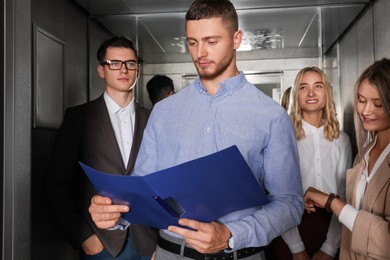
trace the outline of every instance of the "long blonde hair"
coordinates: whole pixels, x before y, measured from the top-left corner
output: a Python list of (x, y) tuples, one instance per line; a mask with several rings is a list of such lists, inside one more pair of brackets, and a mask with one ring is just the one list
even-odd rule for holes
[(369, 142), (375, 138), (377, 132), (370, 132), (364, 129), (363, 124), (357, 112), (356, 107), (358, 100), (358, 96), (359, 88), (362, 82), (366, 80), (374, 87), (377, 89), (382, 106), (387, 117), (390, 123), (390, 59), (384, 58), (380, 60), (375, 62), (370, 66), (362, 72), (355, 85), (355, 115), (354, 119), (356, 135), (356, 139), (359, 155), (362, 150)]
[(305, 133), (302, 126), (302, 111), (298, 101), (298, 90), (304, 74), (307, 72), (314, 72), (318, 73), (321, 77), (325, 88), (325, 95), (326, 101), (323, 110), (324, 132), (325, 138), (331, 141), (338, 138), (340, 133), (338, 120), (337, 120), (335, 108), (332, 88), (325, 74), (322, 70), (317, 67), (307, 67), (299, 71), (295, 79), (291, 94), (293, 98), (290, 98), (291, 102), (290, 107), (290, 116), (296, 131), (296, 139), (299, 141), (305, 137)]

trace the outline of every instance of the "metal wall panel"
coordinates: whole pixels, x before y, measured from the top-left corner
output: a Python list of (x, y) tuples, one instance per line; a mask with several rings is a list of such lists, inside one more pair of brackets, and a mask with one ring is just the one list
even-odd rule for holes
[(59, 39), (42, 29), (34, 25), (33, 33), (34, 33), (34, 83), (34, 128), (58, 128), (62, 122), (63, 114), (64, 87), (65, 83), (64, 56), (64, 48), (65, 42)]
[[(362, 71), (374, 61), (374, 33), (379, 29), (373, 21), (373, 8), (369, 7), (365, 12), (349, 30), (339, 42), (339, 46), (340, 82), (341, 108), (343, 112), (343, 117), (342, 124), (345, 131), (350, 136), (354, 151), (356, 154), (356, 146), (354, 128), (354, 89), (356, 81)], [(388, 27), (386, 30), (389, 31)]]
[(342, 40), (339, 45), (340, 87), (340, 102), (343, 113), (342, 112), (341, 120), (340, 124), (342, 124), (344, 131), (349, 135), (352, 140), (354, 129), (353, 118), (353, 101), (354, 103), (353, 87), (358, 75), (358, 70), (357, 66), (358, 62), (357, 43), (357, 29), (355, 25), (354, 27), (350, 29), (348, 33)]
[(389, 30), (390, 18), (389, 14), (390, 12), (390, 1), (386, 0), (378, 0), (375, 4), (374, 12), (375, 30), (375, 60), (382, 59), (380, 58), (386, 57), (390, 58), (390, 28)]
[(66, 1), (64, 12), (66, 14), (64, 18), (65, 36), (66, 43), (65, 48), (65, 66), (66, 78), (65, 83), (64, 108), (65, 108), (83, 103), (88, 100), (88, 70), (89, 66), (88, 59), (88, 18), (87, 14), (72, 1)]
[[(92, 30), (91, 34), (96, 36), (96, 31), (103, 31), (103, 35), (107, 38), (107, 31), (93, 20), (89, 20), (88, 14), (72, 0), (32, 0), (33, 10), (33, 23), (38, 25), (55, 38), (61, 38), (64, 42), (64, 70), (59, 70), (55, 66), (44, 69), (43, 77), (47, 74), (64, 72), (65, 84), (61, 85), (56, 83), (48, 84), (47, 88), (63, 94), (61, 99), (61, 116), (50, 114), (60, 121), (63, 112), (67, 107), (85, 103), (89, 97), (89, 87), (90, 65), (89, 56), (90, 44), (94, 48), (91, 59), (96, 60), (95, 44), (100, 44), (100, 39), (89, 36), (89, 30)], [(28, 259), (47, 260), (51, 259), (62, 260), (78, 260), (79, 252), (72, 247), (56, 222), (47, 204), (42, 202), (46, 200), (44, 192), (46, 177), (47, 166), (51, 156), (51, 152), (54, 145), (57, 129), (39, 128), (32, 128), (31, 133), (31, 146), (25, 150), (31, 152), (31, 204), (23, 210), (31, 208), (31, 226), (26, 227), (27, 231), (31, 229), (31, 253), (25, 253)], [(95, 65), (92, 74), (97, 77)], [(43, 55), (48, 54), (43, 51)], [(31, 111), (27, 114), (31, 115)]]
[(88, 96), (88, 100), (92, 100), (97, 98), (104, 92), (105, 88), (105, 83), (103, 79), (101, 79), (97, 71), (97, 67), (99, 63), (97, 59), (97, 50), (102, 42), (112, 36), (110, 32), (106, 30), (99, 24), (93, 19), (90, 19), (88, 23), (88, 55), (89, 73)]
[(4, 182), (3, 191), (3, 227), (2, 260), (30, 260), (31, 226), (30, 198), (31, 186), (31, 156), (30, 152), (31, 136), (31, 99), (32, 79), (31, 52), (32, 48), (31, 39), (31, 5), (30, 0), (4, 0), (5, 9), (4, 16), (5, 29), (4, 38), (5, 67), (4, 91), (4, 136), (4, 157), (3, 178)]
[(371, 8), (360, 18), (356, 25), (357, 27), (357, 48), (358, 60), (357, 74), (360, 75), (363, 71), (366, 68), (374, 62), (374, 35), (373, 13)]

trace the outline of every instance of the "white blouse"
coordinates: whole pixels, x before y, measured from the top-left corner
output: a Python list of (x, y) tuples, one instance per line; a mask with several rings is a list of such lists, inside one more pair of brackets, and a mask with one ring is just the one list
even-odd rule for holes
[[(305, 137), (298, 142), (298, 146), (301, 176), (302, 180), (303, 191), (305, 191), (311, 186), (327, 193), (334, 193), (343, 198), (345, 197), (345, 182), (346, 170), (351, 167), (352, 161), (352, 152), (350, 140), (346, 133), (340, 132), (339, 138), (331, 141), (325, 138), (323, 125), (319, 128), (313, 126), (302, 120), (302, 125), (305, 132)], [(338, 248), (341, 237), (341, 224), (333, 214), (328, 231), (326, 240), (320, 250), (331, 256), (335, 256)], [(301, 238), (297, 227), (296, 227), (282, 235), (285, 241), (288, 245), (292, 253), (302, 252), (305, 248)]]
[(367, 152), (364, 157), (365, 163), (365, 168), (364, 168), (359, 182), (357, 187), (355, 197), (356, 195), (356, 205), (348, 205), (344, 206), (339, 216), (339, 221), (345, 225), (351, 232), (353, 227), (353, 226), (359, 210), (360, 210), (362, 205), (365, 189), (367, 185), (373, 178), (377, 172), (378, 169), (390, 152), (390, 145), (389, 143), (378, 158), (373, 167), (369, 176), (368, 175), (368, 169), (369, 155), (376, 142), (372, 146)]

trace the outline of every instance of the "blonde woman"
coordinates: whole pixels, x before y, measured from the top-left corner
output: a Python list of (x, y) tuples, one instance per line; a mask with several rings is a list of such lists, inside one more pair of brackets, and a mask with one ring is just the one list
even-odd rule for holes
[[(298, 146), (302, 185), (304, 190), (312, 186), (324, 191), (336, 193), (344, 197), (345, 185), (345, 170), (351, 166), (352, 160), (351, 144), (348, 135), (339, 130), (339, 123), (337, 119), (334, 104), (332, 88), (322, 70), (316, 67), (308, 67), (303, 69), (297, 74), (291, 94), (290, 116), (295, 127)], [(273, 244), (273, 259), (333, 259), (337, 253), (341, 236), (341, 225), (335, 217), (332, 218), (332, 214), (321, 209), (315, 214), (304, 213), (301, 224), (282, 235), (283, 239), (277, 238)]]
[(340, 255), (341, 260), (356, 259), (362, 260), (369, 259), (390, 259), (390, 59), (383, 59), (376, 62), (365, 70), (357, 81), (355, 95), (355, 104), (356, 112), (355, 125), (357, 137), (358, 151), (354, 167), (347, 172), (346, 193), (346, 202), (334, 194), (328, 194), (312, 187), (305, 193), (306, 208), (307, 212), (317, 212), (315, 207), (326, 208), (332, 211), (343, 225)]

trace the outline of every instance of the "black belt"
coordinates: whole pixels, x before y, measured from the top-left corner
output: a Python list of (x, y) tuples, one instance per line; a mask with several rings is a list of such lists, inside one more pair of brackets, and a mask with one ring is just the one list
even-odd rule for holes
[[(234, 259), (234, 252), (229, 253), (225, 253), (223, 250), (217, 253), (209, 254), (203, 254), (199, 252), (192, 248), (184, 247), (183, 256), (188, 258), (200, 260), (217, 260), (230, 259)], [(178, 255), (180, 255), (181, 251), (181, 245), (167, 240), (159, 236), (158, 239), (158, 246), (163, 249)], [(236, 251), (237, 253), (237, 259), (245, 258), (246, 257), (251, 256), (260, 252), (265, 248), (263, 247), (252, 247), (250, 248), (244, 248)]]

